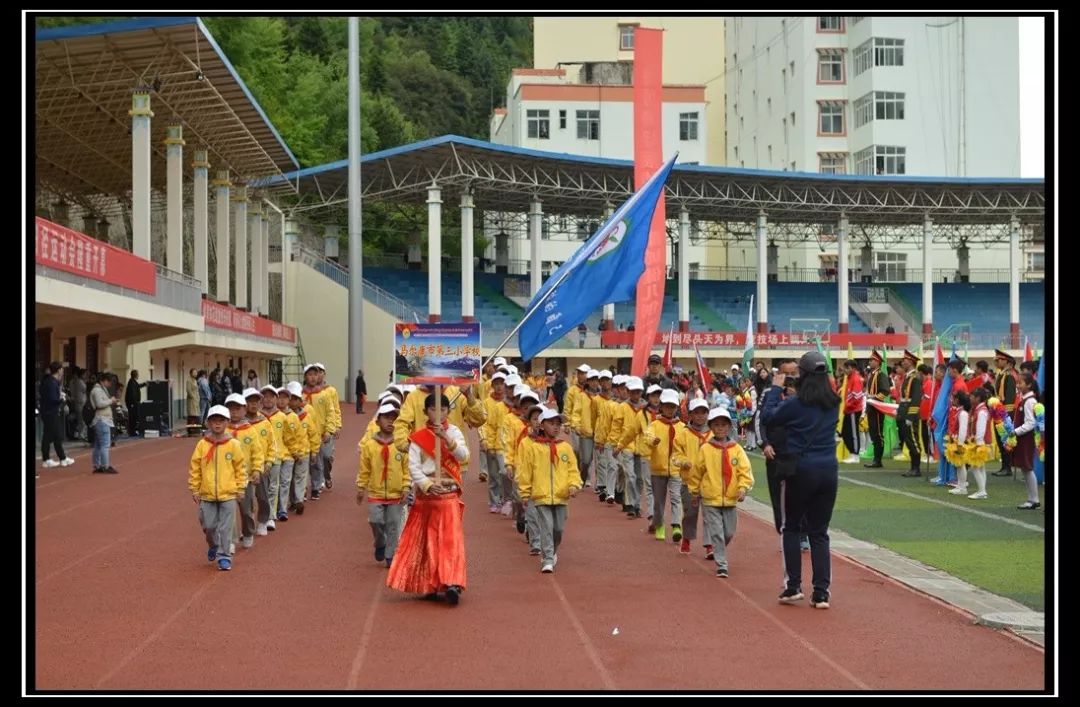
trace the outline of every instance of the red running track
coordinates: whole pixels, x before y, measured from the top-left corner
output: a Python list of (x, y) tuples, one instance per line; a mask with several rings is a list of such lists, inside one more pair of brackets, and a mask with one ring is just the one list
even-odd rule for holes
[(384, 588), (385, 566), (374, 561), (366, 511), (355, 504), (356, 443), (368, 418), (349, 414), (337, 448), (334, 489), (248, 550), (239, 549), (232, 572), (219, 572), (205, 560), (205, 545), (186, 485), (186, 467), (195, 439), (145, 441), (112, 450), (117, 476), (92, 475), (88, 449), (72, 467), (44, 470), (36, 483), (35, 686), (39, 690), (193, 689), (198, 690), (432, 690), (1043, 690), (1043, 650), (1010, 635), (972, 624), (972, 618), (835, 555), (831, 610), (777, 604), (781, 570), (777, 539), (771, 525), (741, 513), (738, 537), (729, 548), (730, 579), (718, 580), (698, 545), (689, 557), (645, 534), (645, 520), (632, 521), (586, 492), (573, 501), (556, 574), (544, 576), (510, 520), (487, 512), (486, 485), (477, 482), (475, 463), (467, 478), (465, 522), (469, 585), (458, 607), (416, 599)]

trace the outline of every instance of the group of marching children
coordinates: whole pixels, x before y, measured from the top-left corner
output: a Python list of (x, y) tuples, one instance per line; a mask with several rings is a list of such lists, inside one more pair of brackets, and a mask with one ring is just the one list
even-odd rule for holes
[[(305, 385), (293, 381), (280, 388), (269, 385), (228, 395), (224, 405), (211, 406), (206, 417), (209, 430), (198, 442), (189, 462), (189, 489), (199, 508), (199, 518), (208, 544), (207, 559), (221, 570), (231, 570), (237, 541), (245, 548), (252, 548), (255, 535), (264, 536), (275, 530), (278, 522), (288, 521), (290, 511), (302, 516), (305, 501), (318, 499), (322, 489), (332, 487), (331, 474), (334, 438), (341, 426), (340, 401), (335, 387), (325, 384), (325, 366), (315, 362), (304, 368)], [(240, 530), (235, 529), (237, 508), (240, 515)]]

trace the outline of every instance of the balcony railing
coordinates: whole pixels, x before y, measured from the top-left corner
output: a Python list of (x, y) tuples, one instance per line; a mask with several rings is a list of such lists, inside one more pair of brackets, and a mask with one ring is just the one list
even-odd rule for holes
[(35, 273), (44, 277), (126, 297), (195, 314), (201, 314), (201, 283), (192, 277), (169, 270), (160, 265), (155, 264), (156, 277), (155, 292), (151, 294), (119, 285), (85, 277), (78, 274), (52, 268), (38, 263), (36, 267)]

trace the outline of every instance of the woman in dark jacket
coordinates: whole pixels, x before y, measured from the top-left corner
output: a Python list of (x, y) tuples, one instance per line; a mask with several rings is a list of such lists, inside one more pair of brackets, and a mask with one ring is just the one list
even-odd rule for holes
[[(820, 352), (807, 352), (798, 362), (800, 377), (796, 380), (797, 394), (780, 402), (779, 390), (768, 395), (762, 413), (762, 422), (767, 425), (778, 425), (786, 427), (788, 451), (798, 459), (794, 476), (782, 481), (783, 513), (783, 546), (786, 571), (786, 586), (779, 598), (781, 603), (792, 603), (802, 599), (801, 583), (800, 520), (803, 525), (802, 530), (809, 536), (813, 571), (811, 607), (828, 609), (831, 572), (828, 527), (836, 498), (838, 483), (838, 467), (836, 455), (836, 425), (838, 420), (840, 399), (829, 384), (826, 359)], [(783, 385), (783, 376), (778, 373), (773, 382), (775, 389)]]

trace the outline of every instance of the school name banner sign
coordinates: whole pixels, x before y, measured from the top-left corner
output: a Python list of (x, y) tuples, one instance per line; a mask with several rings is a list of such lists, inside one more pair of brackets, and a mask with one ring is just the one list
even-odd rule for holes
[(481, 359), (481, 324), (476, 322), (444, 323), (413, 323), (397, 322), (394, 329), (395, 369), (395, 382), (414, 384), (465, 385), (480, 383)]

